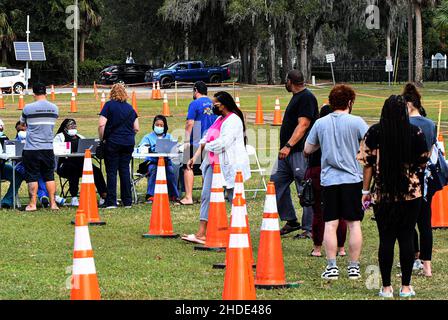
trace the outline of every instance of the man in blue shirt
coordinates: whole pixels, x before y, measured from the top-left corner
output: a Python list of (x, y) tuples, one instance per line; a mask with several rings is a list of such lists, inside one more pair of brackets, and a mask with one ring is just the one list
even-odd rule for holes
[(192, 190), (193, 192), (194, 173), (200, 173), (200, 162), (194, 164), (193, 170), (189, 169), (186, 164), (193, 156), (199, 146), (199, 142), (209, 128), (216, 120), (217, 116), (213, 114), (212, 107), (213, 107), (212, 102), (207, 96), (208, 90), (206, 85), (203, 81), (199, 81), (194, 84), (193, 91), (193, 100), (189, 106), (185, 130), (185, 138), (184, 161), (183, 170), (184, 174), (185, 196), (179, 203), (183, 205), (192, 205), (193, 203)]

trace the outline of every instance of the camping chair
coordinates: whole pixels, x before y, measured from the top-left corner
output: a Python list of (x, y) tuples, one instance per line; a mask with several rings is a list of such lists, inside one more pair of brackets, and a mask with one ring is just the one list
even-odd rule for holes
[(256, 189), (250, 189), (246, 190), (245, 189), (246, 193), (252, 192), (254, 193), (253, 198), (254, 200), (256, 197), (258, 192), (260, 191), (267, 192), (267, 188), (266, 181), (264, 176), (266, 171), (266, 169), (261, 168), (261, 167), (257, 154), (256, 150), (253, 146), (249, 145), (246, 145), (246, 150), (249, 156), (249, 158), (252, 157), (255, 159), (256, 168), (254, 169), (253, 170), (251, 166), (251, 174), (258, 174), (260, 177), (259, 181), (260, 180), (261, 180), (255, 188)]

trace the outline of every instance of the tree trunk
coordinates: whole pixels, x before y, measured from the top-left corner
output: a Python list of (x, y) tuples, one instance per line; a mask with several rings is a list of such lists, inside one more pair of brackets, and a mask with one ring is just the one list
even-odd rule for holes
[(304, 79), (308, 78), (307, 70), (308, 66), (307, 49), (307, 35), (306, 33), (303, 29), (300, 33), (299, 38), (299, 49), (298, 47), (299, 58), (298, 60), (300, 65), (299, 66), (299, 70), (303, 73)]
[(7, 53), (8, 51), (6, 47), (7, 46), (3, 46), (1, 49), (1, 57), (2, 65), (8, 65)]
[(268, 84), (271, 85), (275, 85), (276, 83), (276, 66), (275, 41), (275, 37), (272, 26), (273, 25), (269, 24), (268, 31), (269, 32), (268, 47), (267, 79)]
[(391, 55), (391, 28), (390, 23), (387, 28), (386, 35), (386, 43), (387, 55), (386, 53), (387, 58), (392, 58)]
[(87, 36), (85, 33), (81, 32), (80, 36), (79, 51), (79, 60), (81, 63), (85, 61), (85, 44)]
[(189, 60), (189, 42), (190, 33), (188, 27), (185, 27), (184, 30), (185, 31), (184, 34), (184, 58), (186, 61)]
[(249, 54), (247, 44), (245, 44), (240, 47), (241, 67), (241, 72), (239, 76), (239, 81), (243, 83), (248, 83), (249, 65)]
[(291, 52), (292, 50), (292, 35), (288, 27), (286, 27), (286, 31), (282, 37), (282, 62), (281, 79), (281, 83), (284, 84), (286, 79), (287, 73), (293, 69), (292, 62)]
[(258, 40), (254, 40), (255, 42), (251, 44), (250, 51), (250, 60), (249, 83), (252, 84), (257, 84), (258, 63)]
[(408, 11), (408, 80), (410, 83), (414, 82), (414, 38), (413, 33), (414, 35), (413, 20), (413, 9), (412, 4), (413, 0), (409, 0)]
[(311, 33), (308, 35), (307, 46), (307, 55), (308, 59), (307, 64), (307, 73), (308, 77), (304, 79), (309, 82), (310, 82), (312, 75), (312, 63), (313, 51), (314, 47), (315, 39), (317, 33), (315, 30), (315, 33)]
[(415, 68), (415, 82), (417, 86), (423, 86), (423, 47), (422, 24), (422, 18), (421, 5), (416, 2), (415, 5), (416, 28), (416, 45)]

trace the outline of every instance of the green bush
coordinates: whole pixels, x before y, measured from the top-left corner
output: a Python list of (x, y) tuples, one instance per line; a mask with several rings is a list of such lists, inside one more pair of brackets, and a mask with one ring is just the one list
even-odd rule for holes
[(92, 85), (94, 81), (98, 82), (100, 73), (106, 66), (119, 63), (117, 61), (109, 60), (86, 60), (79, 64), (78, 75), (78, 81), (80, 85)]

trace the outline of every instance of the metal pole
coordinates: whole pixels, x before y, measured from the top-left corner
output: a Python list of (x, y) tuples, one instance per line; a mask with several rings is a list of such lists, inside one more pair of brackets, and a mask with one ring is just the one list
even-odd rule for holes
[(74, 27), (74, 83), (78, 84), (78, 38), (79, 18), (79, 13), (78, 0), (75, 0), (75, 6)]
[(175, 104), (177, 108), (178, 105), (178, 84), (176, 80), (175, 82)]
[[(27, 60), (26, 64), (25, 75), (26, 88), (25, 93), (28, 94), (28, 90), (29, 84), (28, 86), (29, 78), (29, 63)], [(30, 18), (28, 14), (27, 16), (27, 32), (26, 30), (28, 49), (29, 47), (30, 29)]]
[(333, 67), (333, 63), (330, 63), (331, 67), (333, 82), (333, 84), (336, 85), (334, 71)]

